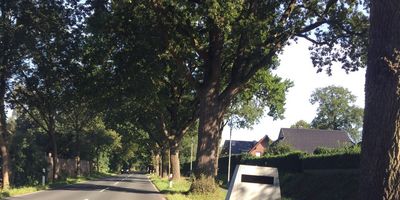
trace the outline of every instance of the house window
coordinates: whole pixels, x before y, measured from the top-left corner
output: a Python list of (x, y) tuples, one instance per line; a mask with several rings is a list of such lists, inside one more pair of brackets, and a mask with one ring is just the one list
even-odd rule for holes
[(255, 154), (256, 157), (261, 157), (261, 152), (257, 151)]

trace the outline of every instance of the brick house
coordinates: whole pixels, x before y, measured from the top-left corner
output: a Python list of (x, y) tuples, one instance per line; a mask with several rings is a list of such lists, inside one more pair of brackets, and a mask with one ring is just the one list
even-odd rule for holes
[(249, 151), (250, 154), (254, 156), (258, 157), (262, 156), (268, 147), (270, 140), (268, 136), (266, 135), (256, 143)]
[[(232, 140), (231, 147), (231, 154), (234, 155), (238, 155), (240, 154), (249, 152), (250, 148), (251, 150), (257, 142), (255, 141), (248, 141)], [(229, 154), (229, 141), (231, 140), (225, 140), (224, 144), (221, 151), (221, 156), (225, 156)]]

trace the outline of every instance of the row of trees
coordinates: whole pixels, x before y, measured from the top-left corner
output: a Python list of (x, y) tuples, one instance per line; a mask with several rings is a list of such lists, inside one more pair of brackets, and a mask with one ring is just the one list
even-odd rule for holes
[[(113, 155), (118, 161), (116, 165), (127, 165), (130, 158), (121, 158), (114, 151), (125, 151), (139, 148), (132, 145), (122, 145), (121, 141), (138, 131), (122, 132), (118, 133), (105, 125), (104, 103), (99, 100), (99, 87), (96, 81), (99, 77), (96, 66), (92, 65), (89, 56), (89, 41), (85, 39), (85, 19), (86, 7), (76, 1), (39, 1), (19, 0), (17, 1), (1, 1), (0, 8), (0, 43), (1, 47), (0, 58), (0, 123), (1, 131), (0, 144), (2, 163), (2, 183), (3, 189), (9, 187), (11, 179), (15, 185), (26, 184), (32, 184), (35, 176), (48, 164), (38, 161), (43, 161), (46, 154), (51, 153), (53, 161), (53, 181), (58, 178), (59, 172), (57, 163), (58, 157), (83, 159), (93, 161), (98, 171), (104, 166), (108, 169), (108, 164), (103, 162)], [(7, 119), (7, 112), (14, 112), (13, 118)], [(16, 124), (14, 130), (10, 124)], [(37, 164), (32, 168), (31, 163)], [(25, 176), (30, 178), (21, 178)]]
[[(214, 178), (218, 164), (218, 144), (227, 118), (238, 108), (245, 108), (249, 105), (268, 107), (270, 116), (282, 117), (284, 93), (291, 84), (270, 73), (279, 63), (277, 56), (285, 46), (300, 37), (312, 42), (311, 59), (320, 72), (325, 69), (329, 73), (332, 62), (342, 62), (344, 70), (353, 71), (364, 66), (366, 62), (368, 24), (364, 2), (347, 0), (267, 1), (198, 1), (194, 0), (182, 1), (167, 0), (155, 1), (79, 1), (75, 0), (39, 1), (17, 0), (13, 1), (2, 1), (0, 5), (0, 49), (0, 123), (1, 127), (0, 148), (2, 156), (3, 186), (8, 185), (9, 165), (9, 130), (7, 126), (6, 107), (8, 103), (29, 116), (43, 132), (47, 134), (52, 144), (53, 156), (58, 156), (57, 140), (63, 116), (70, 116), (66, 123), (78, 116), (97, 116), (101, 113), (107, 127), (112, 127), (129, 141), (135, 137), (138, 151), (143, 145), (149, 149), (171, 149), (171, 164), (176, 166), (179, 154), (176, 148), (187, 131), (198, 119), (197, 148), (195, 175)], [(365, 199), (383, 196), (392, 199), (399, 196), (396, 171), (399, 157), (396, 138), (398, 134), (398, 92), (397, 55), (394, 50), (398, 47), (398, 27), (391, 22), (398, 17), (399, 4), (392, 1), (371, 1), (371, 20), (366, 103), (363, 138), (363, 177), (367, 177), (361, 188), (375, 195), (365, 195)], [(83, 118), (76, 121), (73, 130), (78, 133), (80, 128), (88, 124)], [(376, 116), (380, 116), (384, 123), (377, 124)], [(379, 169), (374, 177), (367, 174)], [(381, 131), (385, 137), (377, 137)], [(83, 115), (72, 114), (72, 110)], [(384, 35), (380, 30), (388, 30)], [(120, 151), (127, 154), (131, 151)], [(374, 157), (369, 159), (365, 155)]]

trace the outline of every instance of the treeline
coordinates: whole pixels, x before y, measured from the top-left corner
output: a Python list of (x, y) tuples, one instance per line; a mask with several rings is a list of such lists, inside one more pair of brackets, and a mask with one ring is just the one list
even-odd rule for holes
[[(41, 147), (38, 151), (51, 152), (56, 163), (59, 156), (71, 157), (78, 156), (96, 161), (98, 170), (102, 168), (102, 159), (109, 160), (108, 166), (114, 169), (129, 167), (134, 163), (145, 165), (152, 163), (162, 176), (166, 176), (169, 162), (174, 179), (180, 178), (180, 151), (188, 133), (192, 132), (196, 139), (197, 147), (194, 174), (213, 181), (218, 169), (219, 144), (223, 128), (228, 124), (238, 127), (249, 127), (264, 115), (264, 109), (275, 119), (283, 118), (285, 94), (292, 84), (289, 80), (283, 80), (272, 72), (279, 64), (278, 55), (293, 38), (302, 37), (313, 43), (312, 58), (319, 70), (337, 60), (343, 62), (345, 70), (353, 70), (364, 64), (366, 19), (357, 2), (350, 2), (343, 6), (342, 2), (292, 1), (243, 2), (193, 1), (109, 1), (45, 0), (39, 1), (17, 0), (2, 2), (0, 6), (1, 43), (0, 68), (0, 119), (1, 131), (0, 146), (2, 156), (3, 186), (7, 188), (10, 172), (10, 146), (12, 138), (16, 136), (7, 125), (7, 106), (15, 112), (17, 121), (24, 119), (34, 126), (31, 143)], [(39, 134), (34, 133), (41, 133), (47, 146), (40, 145)], [(53, 180), (57, 178), (57, 169), (53, 168), (54, 174)], [(338, 50), (332, 47), (345, 47)], [(23, 134), (30, 134), (30, 129)]]

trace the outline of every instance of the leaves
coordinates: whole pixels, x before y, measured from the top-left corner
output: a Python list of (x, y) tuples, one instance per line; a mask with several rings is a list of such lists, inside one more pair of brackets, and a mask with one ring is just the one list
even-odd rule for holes
[(342, 87), (334, 86), (328, 86), (328, 87), (316, 89), (311, 96), (310, 101), (313, 104), (318, 104), (317, 115), (310, 124), (314, 128), (322, 129), (341, 130), (348, 132), (354, 141), (357, 142), (360, 140), (360, 130), (362, 126), (363, 114), (363, 109), (358, 107), (354, 105), (356, 98), (349, 90)]

